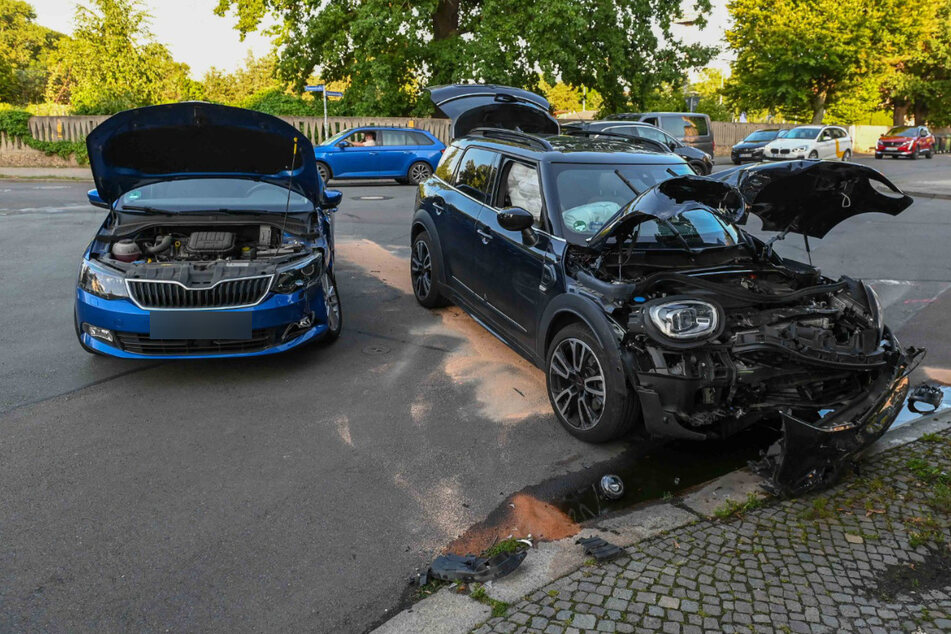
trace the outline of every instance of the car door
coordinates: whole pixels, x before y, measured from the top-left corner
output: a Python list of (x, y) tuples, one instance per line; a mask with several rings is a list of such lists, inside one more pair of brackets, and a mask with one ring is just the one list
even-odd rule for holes
[(482, 254), (481, 248), (483, 236), (478, 232), (477, 223), (494, 186), (499, 158), (498, 153), (481, 147), (468, 147), (455, 171), (451, 185), (444, 198), (443, 215), (440, 243), (443, 253), (447, 281), (454, 290), (470, 302), (478, 303), (482, 296), (474, 288), (481, 286), (479, 279), (480, 272), (475, 260), (476, 254)]
[[(337, 143), (339, 152), (334, 153), (332, 168), (334, 176), (344, 178), (364, 177), (366, 178), (381, 177), (378, 159), (380, 146), (376, 145), (379, 141), (379, 130), (364, 128), (355, 131)], [(374, 136), (374, 145), (364, 145)]]
[(382, 144), (377, 155), (380, 175), (399, 177), (405, 176), (412, 155), (415, 151), (415, 145), (409, 131), (387, 129), (381, 131), (382, 137)]
[[(520, 158), (504, 157), (500, 165), (497, 189), (478, 222), (480, 242), (476, 246), (476, 265), (480, 272), (477, 290), (485, 300), (484, 315), (513, 343), (522, 348), (525, 354), (531, 355), (535, 345), (539, 318), (551, 297), (557, 277), (553, 245), (544, 205), (538, 165)], [(499, 221), (499, 214), (507, 207), (520, 207), (531, 212), (535, 218), (532, 232), (528, 234), (503, 228)]]
[(824, 128), (820, 133), (816, 143), (815, 149), (820, 159), (832, 159), (836, 158), (836, 141), (831, 128)]

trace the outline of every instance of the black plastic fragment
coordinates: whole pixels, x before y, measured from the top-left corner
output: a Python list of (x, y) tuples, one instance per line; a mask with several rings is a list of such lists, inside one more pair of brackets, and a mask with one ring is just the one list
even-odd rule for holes
[[(943, 392), (939, 387), (922, 383), (915, 387), (911, 392), (908, 398), (908, 409), (914, 413), (923, 414), (927, 414), (937, 410), (941, 403), (943, 398)], [(930, 409), (923, 408), (919, 408), (918, 403), (930, 405)]]
[(615, 545), (610, 543), (599, 537), (592, 537), (588, 538), (579, 538), (576, 543), (582, 545), (585, 553), (593, 557), (599, 562), (612, 560), (620, 556), (623, 552), (621, 548)]
[(425, 585), (431, 578), (449, 581), (476, 582), (484, 582), (503, 577), (511, 573), (520, 565), (527, 555), (527, 549), (513, 552), (497, 554), (490, 558), (486, 558), (473, 555), (462, 556), (454, 554), (448, 554), (437, 557), (426, 572), (418, 574), (416, 580), (419, 585)]

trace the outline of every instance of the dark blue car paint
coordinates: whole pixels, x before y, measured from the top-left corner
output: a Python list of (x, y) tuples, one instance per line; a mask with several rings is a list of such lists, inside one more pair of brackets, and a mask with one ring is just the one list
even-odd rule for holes
[(387, 130), (400, 131), (410, 131), (423, 134), (432, 141), (432, 145), (408, 145), (394, 146), (384, 145), (339, 147), (339, 141), (330, 145), (319, 145), (314, 147), (314, 155), (317, 161), (329, 167), (332, 178), (339, 179), (374, 178), (406, 178), (411, 164), (421, 161), (427, 163), (434, 171), (446, 146), (432, 134), (422, 129), (375, 126), (366, 126), (349, 130), (348, 133), (369, 131), (380, 132), (385, 135)]

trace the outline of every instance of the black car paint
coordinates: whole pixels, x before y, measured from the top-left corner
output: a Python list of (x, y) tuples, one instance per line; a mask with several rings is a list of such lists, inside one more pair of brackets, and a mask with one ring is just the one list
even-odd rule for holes
[[(769, 143), (779, 137), (783, 130), (775, 129), (757, 130), (757, 132), (766, 132), (775, 133), (770, 139), (755, 141), (746, 141), (752, 134), (748, 135), (747, 138), (731, 147), (731, 160), (736, 166), (748, 161), (753, 162), (762, 160), (763, 156), (763, 148)], [(750, 157), (744, 157), (740, 155), (750, 153)]]
[(575, 123), (564, 126), (565, 130), (574, 129), (593, 131), (603, 131), (621, 135), (630, 135), (634, 138), (640, 138), (629, 128), (646, 127), (657, 131), (669, 140), (667, 144), (670, 150), (687, 161), (699, 175), (708, 175), (712, 173), (714, 162), (712, 156), (699, 148), (688, 145), (670, 135), (656, 126), (646, 123), (627, 120), (600, 120), (591, 122)]

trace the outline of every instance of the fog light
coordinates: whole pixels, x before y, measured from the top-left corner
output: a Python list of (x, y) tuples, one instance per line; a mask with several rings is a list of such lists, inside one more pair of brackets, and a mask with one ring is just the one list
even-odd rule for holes
[(87, 323), (83, 323), (82, 330), (87, 334), (93, 337), (110, 343), (114, 342), (114, 338), (113, 334), (110, 330), (96, 326)]
[(313, 323), (311, 315), (306, 316), (297, 323), (297, 327), (306, 329), (311, 327)]

